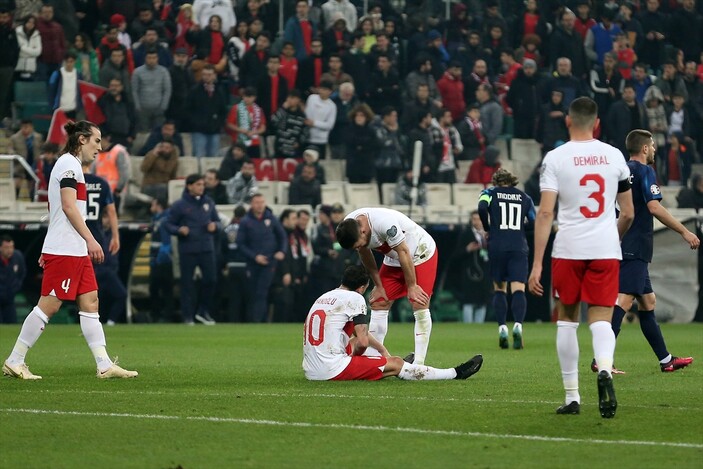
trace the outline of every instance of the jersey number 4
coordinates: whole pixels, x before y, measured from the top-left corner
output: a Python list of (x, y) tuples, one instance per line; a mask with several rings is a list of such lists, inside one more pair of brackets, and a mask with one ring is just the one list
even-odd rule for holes
[(319, 346), (324, 340), (324, 328), (326, 317), (324, 310), (316, 310), (310, 315), (307, 325), (306, 323), (305, 337), (308, 343), (313, 346)]
[(501, 213), (501, 223), (499, 227), (500, 230), (520, 230), (522, 222), (522, 205), (520, 204), (503, 202), (499, 202), (499, 205)]
[(604, 211), (605, 200), (603, 195), (605, 190), (605, 182), (603, 178), (600, 174), (586, 174), (581, 178), (579, 182), (582, 187), (588, 186), (590, 181), (597, 185), (597, 190), (589, 194), (588, 198), (593, 199), (597, 204), (596, 211), (586, 206), (581, 206), (580, 209), (581, 214), (586, 218), (598, 218)]

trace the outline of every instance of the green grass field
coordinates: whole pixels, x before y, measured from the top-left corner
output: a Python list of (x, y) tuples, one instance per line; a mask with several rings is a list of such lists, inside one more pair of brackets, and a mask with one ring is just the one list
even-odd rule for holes
[[(189, 327), (178, 325), (119, 326), (107, 329), (108, 351), (141, 375), (135, 380), (103, 381), (96, 379), (93, 361), (77, 325), (51, 325), (27, 358), (31, 369), (45, 379), (31, 383), (7, 378), (0, 380), (0, 468), (225, 468), (440, 467), (523, 468), (536, 467), (703, 468), (703, 327), (699, 325), (662, 325), (671, 352), (692, 355), (698, 360), (689, 368), (672, 374), (661, 374), (656, 360), (637, 325), (625, 324), (618, 343), (615, 363), (628, 374), (614, 377), (619, 406), (615, 419), (603, 420), (597, 412), (595, 374), (590, 371), (591, 345), (588, 327), (580, 326), (582, 414), (577, 416), (557, 416), (554, 411), (564, 398), (554, 344), (554, 324), (525, 325), (526, 350), (498, 350), (496, 326), (435, 323), (427, 364), (442, 367), (454, 366), (475, 353), (484, 353), (484, 368), (467, 381), (406, 382), (393, 378), (378, 382), (307, 382), (301, 371), (302, 325), (226, 325)], [(386, 343), (393, 354), (403, 355), (412, 349), (412, 324), (391, 324)], [(0, 326), (0, 355), (4, 358), (13, 346), (19, 326)]]

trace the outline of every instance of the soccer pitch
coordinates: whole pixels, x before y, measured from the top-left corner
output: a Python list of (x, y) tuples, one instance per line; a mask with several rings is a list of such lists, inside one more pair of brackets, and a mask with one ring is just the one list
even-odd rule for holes
[[(609, 467), (628, 468), (701, 467), (703, 459), (703, 324), (663, 325), (662, 329), (671, 353), (695, 356), (691, 367), (668, 375), (660, 372), (655, 358), (636, 324), (624, 324), (616, 351), (616, 365), (628, 374), (614, 376), (619, 406), (615, 419), (601, 419), (597, 407), (596, 375), (590, 371), (591, 339), (587, 325), (579, 327), (582, 415), (555, 415), (555, 409), (564, 400), (555, 347), (555, 325), (526, 323), (524, 350), (499, 350), (495, 324), (434, 323), (427, 363), (439, 367), (453, 367), (476, 353), (484, 353), (483, 370), (466, 381), (407, 382), (392, 378), (377, 382), (307, 382), (301, 370), (303, 325), (227, 325), (187, 327), (182, 325), (148, 325), (107, 327), (108, 351), (141, 375), (134, 380), (96, 380), (93, 360), (77, 325), (50, 325), (27, 357), (31, 370), (45, 378), (35, 383), (6, 378), (0, 380), (0, 468), (268, 468), (272, 467), (319, 468), (368, 466), (381, 468), (440, 467), (522, 468)], [(391, 353), (404, 356), (413, 347), (412, 324), (391, 323), (386, 343)], [(4, 359), (11, 349), (20, 326), (0, 326), (0, 356)]]

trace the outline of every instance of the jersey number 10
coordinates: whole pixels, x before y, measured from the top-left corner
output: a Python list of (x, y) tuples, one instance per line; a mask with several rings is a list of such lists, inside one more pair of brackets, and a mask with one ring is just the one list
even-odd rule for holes
[(499, 206), (501, 211), (501, 223), (498, 229), (505, 230), (520, 230), (521, 228), (523, 218), (522, 215), (522, 205), (520, 204), (503, 202), (499, 202)]

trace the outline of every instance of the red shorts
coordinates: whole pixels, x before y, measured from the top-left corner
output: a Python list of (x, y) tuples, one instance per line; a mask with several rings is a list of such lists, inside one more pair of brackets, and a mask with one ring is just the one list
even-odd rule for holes
[(383, 378), (383, 370), (388, 360), (384, 357), (352, 356), (349, 365), (338, 375), (331, 379), (340, 381), (351, 380), (379, 380)]
[[(387, 300), (391, 301), (407, 296), (407, 287), (401, 267), (390, 266), (383, 264), (379, 272), (383, 287), (388, 297)], [(430, 296), (432, 295), (436, 277), (438, 254), (436, 249), (431, 258), (419, 265), (415, 265), (415, 271), (417, 284)]]
[(572, 305), (582, 301), (590, 305), (611, 307), (615, 305), (618, 296), (619, 286), (619, 273), (620, 261), (616, 259), (578, 260), (552, 258), (552, 284), (553, 296), (566, 305)]
[(92, 262), (88, 256), (81, 257), (47, 254), (43, 254), (43, 258), (45, 262), (41, 291), (41, 296), (54, 296), (60, 300), (65, 301), (73, 301), (78, 296), (98, 289)]

